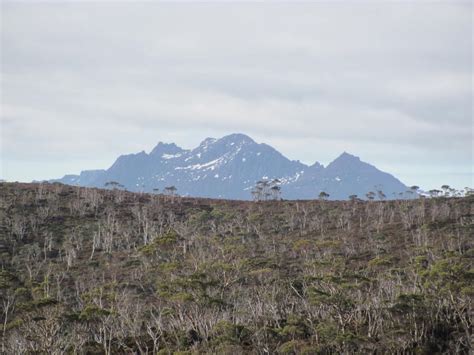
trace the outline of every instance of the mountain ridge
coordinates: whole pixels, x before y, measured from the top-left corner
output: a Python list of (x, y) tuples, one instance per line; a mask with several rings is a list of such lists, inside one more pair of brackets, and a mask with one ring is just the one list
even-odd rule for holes
[(378, 169), (374, 166), (349, 153), (344, 152), (326, 166), (316, 162), (309, 166), (297, 160), (290, 160), (270, 145), (256, 142), (246, 134), (234, 133), (220, 138), (206, 138), (194, 149), (184, 149), (173, 143), (159, 142), (148, 154), (144, 151), (119, 156), (109, 169), (101, 170), (84, 170), (78, 175), (69, 174), (59, 179), (49, 180), (66, 184), (93, 187), (102, 187), (109, 181), (116, 181), (131, 191), (153, 192), (158, 189), (162, 191), (167, 186), (176, 186), (179, 194), (190, 196), (247, 200), (251, 198), (250, 191), (259, 179), (280, 179), (281, 185), (282, 197), (286, 199), (314, 199), (323, 191), (329, 194), (330, 199), (347, 199), (349, 195), (357, 195), (362, 199), (368, 191), (382, 190), (388, 198), (397, 197), (409, 188), (393, 176)]

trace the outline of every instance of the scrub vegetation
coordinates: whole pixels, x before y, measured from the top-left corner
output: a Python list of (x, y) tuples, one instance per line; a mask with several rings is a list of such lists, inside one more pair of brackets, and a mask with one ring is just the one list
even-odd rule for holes
[(236, 201), (186, 198), (52, 184), (0, 183), (0, 319), (1, 353), (100, 354), (132, 353), (141, 354), (323, 354), (356, 353), (466, 353), (472, 352), (472, 301), (474, 294), (474, 196), (425, 198), (388, 201), (326, 201)]

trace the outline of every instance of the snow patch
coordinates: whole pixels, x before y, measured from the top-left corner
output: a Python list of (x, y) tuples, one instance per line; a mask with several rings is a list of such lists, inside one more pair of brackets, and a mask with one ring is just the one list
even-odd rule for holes
[(180, 153), (176, 154), (173, 154), (175, 155), (169, 154), (164, 154), (163, 153), (162, 158), (167, 160), (170, 159), (181, 157), (183, 155)]
[(204, 164), (196, 164), (183, 167), (176, 167), (175, 170), (202, 170), (200, 169), (209, 170), (214, 170), (217, 165), (223, 161), (222, 157), (209, 162), (208, 162)]
[(303, 170), (300, 174), (298, 171), (295, 175), (291, 176), (284, 177), (280, 178), (279, 179), (282, 185), (288, 184), (291, 183), (298, 181), (298, 180), (304, 172)]

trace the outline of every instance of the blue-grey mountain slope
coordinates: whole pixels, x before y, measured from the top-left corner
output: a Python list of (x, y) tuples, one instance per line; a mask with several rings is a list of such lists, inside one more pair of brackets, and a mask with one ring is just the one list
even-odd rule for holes
[(349, 195), (355, 194), (362, 198), (370, 191), (382, 190), (390, 198), (406, 191), (407, 187), (392, 175), (383, 172), (371, 165), (363, 162), (357, 157), (344, 153), (326, 167), (318, 163), (308, 166), (298, 161), (291, 161), (269, 145), (257, 143), (244, 134), (232, 134), (219, 139), (207, 138), (197, 147), (191, 150), (185, 150), (174, 144), (159, 143), (149, 154), (144, 152), (120, 156), (108, 170), (83, 171), (80, 175), (67, 175), (55, 181), (79, 186), (102, 187), (109, 181), (120, 182), (127, 190), (150, 192), (157, 189), (161, 191), (167, 186), (176, 186), (180, 195), (203, 197), (235, 199), (251, 199), (250, 191), (258, 180), (278, 178), (281, 182), (282, 197), (286, 199), (312, 199), (317, 197), (321, 191), (329, 193), (331, 199), (347, 199)]

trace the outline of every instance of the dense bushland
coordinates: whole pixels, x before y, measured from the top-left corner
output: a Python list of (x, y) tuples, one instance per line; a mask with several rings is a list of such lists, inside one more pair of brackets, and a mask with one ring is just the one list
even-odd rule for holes
[(441, 198), (391, 201), (286, 201), (248, 202), (183, 198), (66, 186), (58, 184), (21, 184), (1, 183), (0, 188), (0, 309), (1, 351), (8, 354), (27, 353), (101, 353), (180, 354), (205, 353), (305, 354), (354, 353), (469, 353), (472, 349), (472, 298), (474, 294), (474, 198)]

